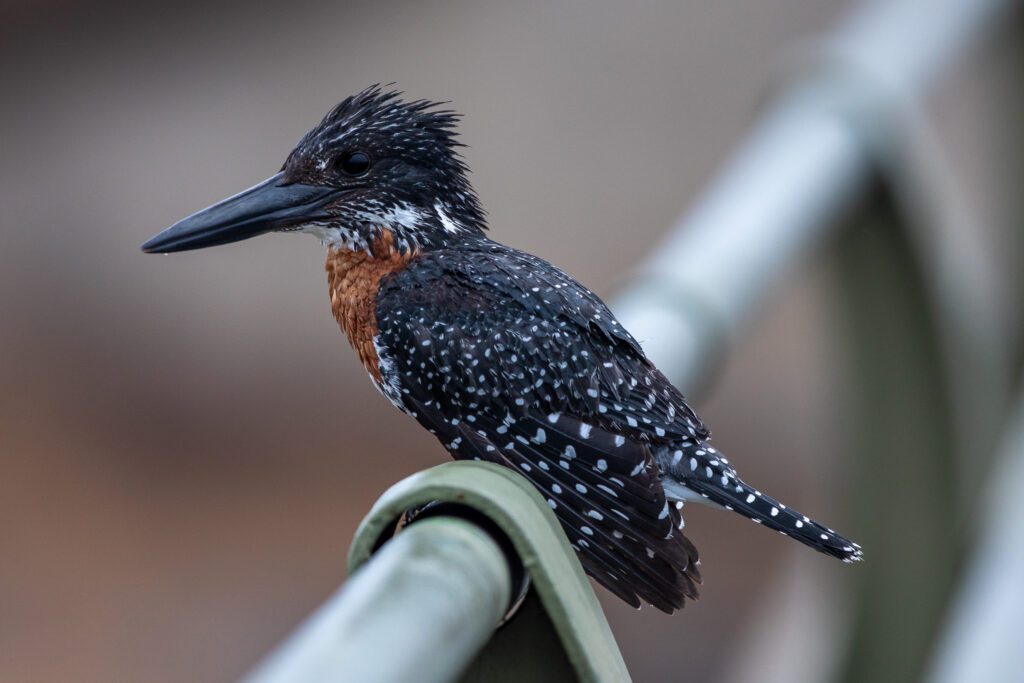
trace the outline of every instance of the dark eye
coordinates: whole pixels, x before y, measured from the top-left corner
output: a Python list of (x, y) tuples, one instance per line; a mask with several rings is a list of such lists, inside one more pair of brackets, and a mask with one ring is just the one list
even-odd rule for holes
[(371, 165), (371, 159), (367, 153), (359, 151), (354, 151), (342, 155), (337, 163), (337, 167), (345, 174), (351, 176), (357, 176), (362, 175), (368, 171)]

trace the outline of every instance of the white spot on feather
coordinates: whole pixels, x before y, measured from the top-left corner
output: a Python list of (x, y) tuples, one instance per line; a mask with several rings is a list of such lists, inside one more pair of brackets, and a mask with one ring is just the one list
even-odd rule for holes
[(434, 207), (442, 226), (446, 232), (453, 234), (465, 229), (450, 217), (445, 210), (443, 204), (440, 202), (436, 202)]

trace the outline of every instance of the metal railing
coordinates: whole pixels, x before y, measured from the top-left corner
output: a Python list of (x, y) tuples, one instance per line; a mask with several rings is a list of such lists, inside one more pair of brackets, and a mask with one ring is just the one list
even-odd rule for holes
[(488, 533), (473, 523), (453, 517), (438, 517), (415, 523), (379, 550), (369, 571), (359, 572), (248, 680), (252, 683), (275, 683), (279, 681), (350, 681), (354, 683), (391, 683), (397, 681), (453, 681), (488, 640), (508, 606), (511, 594), (511, 575), (502, 549)]
[[(280, 683), (315, 680), (358, 681), (449, 681), (457, 674), (465, 681), (565, 681), (573, 679), (605, 683), (627, 680), (629, 676), (597, 600), (554, 514), (539, 493), (519, 474), (491, 463), (451, 462), (416, 474), (395, 485), (382, 495), (358, 528), (349, 556), (350, 582), (250, 677), (255, 683)], [(514, 618), (495, 632), (500, 619), (514, 613)]]
[[(638, 276), (612, 303), (613, 309), (659, 367), (689, 395), (699, 391), (781, 279), (842, 226), (853, 241), (841, 245), (837, 270), (860, 350), (922, 360), (902, 377), (903, 399), (921, 407), (918, 419), (892, 425), (894, 441), (861, 460), (865, 479), (883, 458), (902, 458), (926, 475), (908, 487), (930, 513), (953, 497), (963, 514), (974, 501), (958, 474), (1005, 416), (1008, 357), (980, 277), (984, 262), (951, 222), (963, 217), (955, 188), (939, 173), (916, 102), (948, 64), (986, 32), (1012, 3), (1008, 0), (884, 0), (864, 5), (794, 73), (796, 77), (768, 109), (705, 194), (640, 268)], [(492, 496), (475, 508), (501, 531), (457, 515), (416, 521), (394, 535), (357, 540), (360, 569), (287, 643), (251, 676), (252, 682), (452, 680), (467, 671), (478, 680), (520, 680), (528, 661), (540, 646), (514, 624), (531, 619), (560, 645), (547, 651), (550, 680), (621, 680), (628, 677), (596, 602), (564, 537), (539, 550), (525, 545), (530, 534), (561, 534), (542, 500), (524, 491), (495, 493), (505, 485), (496, 480), (479, 485)], [(848, 680), (883, 680), (882, 672), (921, 675), (929, 658), (944, 600), (956, 577), (952, 569), (931, 582), (895, 575), (892, 563), (914, 567), (915, 557), (899, 555), (866, 508), (861, 519), (879, 552), (872, 555), (850, 637), (857, 654), (842, 668)], [(907, 295), (882, 307), (850, 285), (866, 257), (881, 263)], [(541, 599), (492, 636), (509, 603), (516, 561), (526, 568)], [(877, 593), (899, 589), (936, 604), (933, 611), (894, 617)], [(986, 595), (975, 577), (964, 612), (996, 613), (998, 596)], [(947, 672), (965, 669), (964, 660), (947, 656), (931, 666), (937, 680), (956, 680)], [(964, 547), (961, 537), (942, 552), (941, 559), (954, 567)], [(873, 629), (886, 634), (885, 621), (904, 630), (894, 644), (872, 636)], [(892, 320), (903, 321), (886, 337), (865, 333)], [(997, 544), (989, 542), (978, 572), (987, 573)], [(539, 519), (532, 531), (519, 529), (508, 517)], [(450, 494), (446, 483), (422, 489), (441, 500)], [(944, 643), (971, 640), (955, 625)], [(402, 511), (394, 506), (374, 519), (394, 520)], [(866, 410), (862, 420), (885, 420), (888, 416)], [(869, 374), (876, 390), (889, 379)], [(543, 665), (528, 679), (545, 681)], [(497, 651), (487, 669), (487, 647)], [(518, 508), (509, 514), (502, 495)], [(1011, 531), (1023, 538), (1021, 521)], [(560, 574), (570, 583), (556, 589)], [(1009, 488), (989, 495), (1012, 496)]]

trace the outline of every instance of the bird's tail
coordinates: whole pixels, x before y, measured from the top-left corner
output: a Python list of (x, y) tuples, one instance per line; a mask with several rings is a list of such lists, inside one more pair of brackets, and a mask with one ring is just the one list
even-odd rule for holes
[[(858, 544), (838, 534), (834, 531), (753, 488), (737, 477), (734, 470), (721, 455), (705, 443), (691, 449), (682, 450), (682, 457), (673, 457), (672, 467), (662, 470), (685, 488), (712, 502), (742, 515), (758, 523), (791, 537), (821, 552), (848, 562), (860, 561), (863, 556), (861, 548)], [(673, 496), (673, 490), (679, 490), (670, 483), (666, 483), (666, 492), (671, 497), (694, 498), (686, 495)]]

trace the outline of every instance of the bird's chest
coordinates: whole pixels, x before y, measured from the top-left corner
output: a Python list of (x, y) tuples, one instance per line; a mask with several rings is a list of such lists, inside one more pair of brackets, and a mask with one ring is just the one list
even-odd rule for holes
[(378, 328), (376, 313), (378, 292), (383, 278), (404, 269), (415, 256), (409, 252), (399, 252), (394, 246), (390, 232), (385, 232), (371, 247), (371, 253), (329, 247), (325, 267), (327, 272), (332, 311), (337, 320), (370, 376), (382, 390), (388, 378), (382, 378), (382, 362), (375, 344)]

